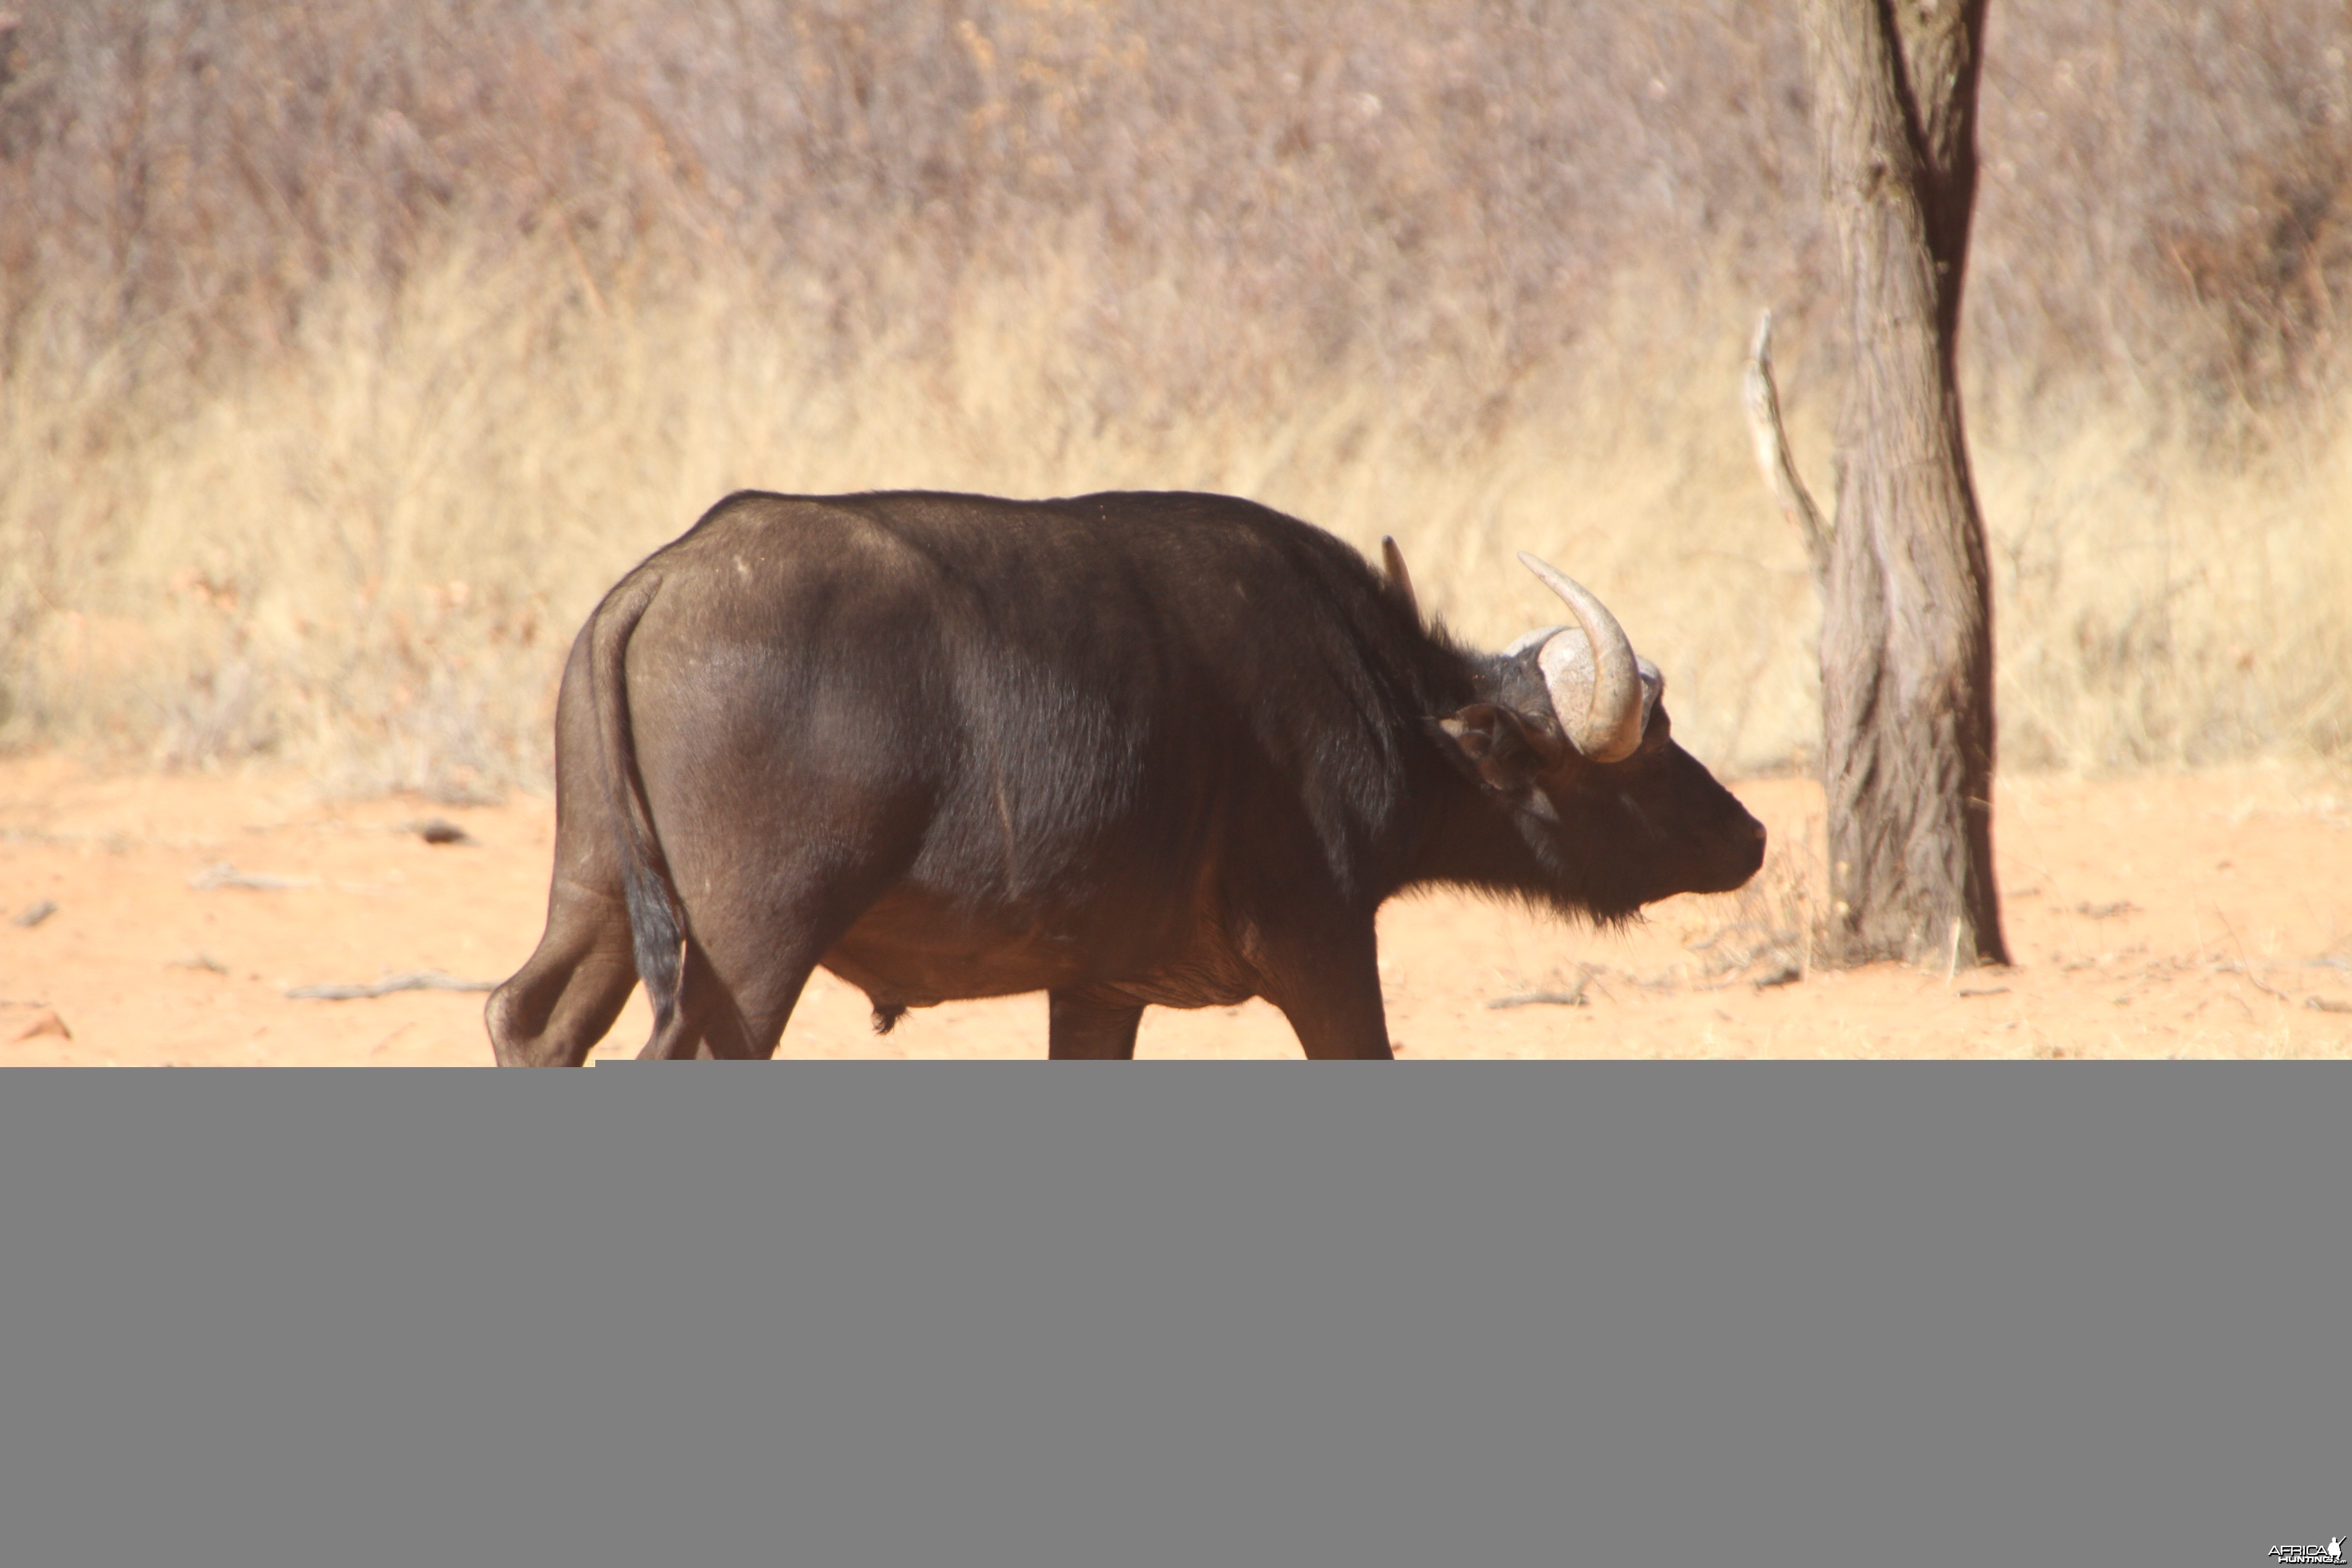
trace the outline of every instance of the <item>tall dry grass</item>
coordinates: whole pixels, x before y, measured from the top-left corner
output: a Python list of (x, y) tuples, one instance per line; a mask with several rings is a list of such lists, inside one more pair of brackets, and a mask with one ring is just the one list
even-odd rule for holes
[[(1668, 673), (1679, 731), (1732, 772), (1787, 765), (1816, 739), (1811, 580), (1746, 457), (1737, 361), (1754, 309), (1780, 305), (1793, 438), (1823, 490), (1837, 360), (1796, 41), (1780, 6), (1377, 5), (1276, 12), (1236, 5), (683, 7), (350, 0), (269, 12), (84, 1), (28, 7), (0, 77), (0, 739), (100, 747), (184, 766), (265, 753), (309, 764), (336, 786), (464, 793), (545, 779), (553, 676), (572, 627), (608, 581), (729, 489), (937, 486), (1036, 495), (1130, 485), (1251, 493), (1363, 543), (1401, 538), (1426, 599), (1467, 634), (1499, 642), (1545, 613), (1511, 552), (1533, 547), (1594, 584)], [(2352, 24), (2336, 5), (2113, 8), (2083, 3), (1996, 9), (1984, 103), (1985, 184), (1965, 344), (1976, 457), (1996, 554), (2004, 754), (2012, 764), (2097, 767), (2352, 749), (2352, 439), (2338, 301), (2352, 289), (2352, 140), (2341, 61)]]

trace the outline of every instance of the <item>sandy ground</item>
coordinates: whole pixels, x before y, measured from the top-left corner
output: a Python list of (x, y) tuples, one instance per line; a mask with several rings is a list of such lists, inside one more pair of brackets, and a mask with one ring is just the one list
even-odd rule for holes
[[(1797, 936), (1816, 906), (1821, 797), (1806, 782), (1768, 779), (1737, 786), (1776, 837), (1767, 872), (1745, 894), (1664, 902), (1634, 931), (1604, 934), (1450, 895), (1398, 901), (1384, 912), (1381, 945), (1391, 1031), (1404, 1057), (2292, 1057), (2352, 1055), (2352, 782), (2309, 770), (2267, 767), (2101, 783), (2032, 777), (2004, 781), (1996, 800), (2000, 868), (2016, 968), (1968, 971), (1885, 965), (1847, 973), (1808, 972)], [(551, 805), (536, 799), (468, 809), (414, 800), (330, 803), (299, 774), (112, 775), (57, 757), (0, 761), (0, 1064), (483, 1064), (489, 1060), (478, 992), (411, 990), (350, 1001), (289, 997), (288, 991), (430, 971), (469, 982), (502, 979), (530, 952), (541, 927), (552, 834)], [(1039, 1057), (1045, 1048), (1043, 996), (956, 1004), (911, 1013), (887, 1039), (873, 1035), (862, 994), (820, 972), (785, 1034), (786, 1057)], [(1147, 1012), (1139, 1047), (1145, 1057), (1297, 1057), (1280, 1015), (1255, 1002), (1237, 1009)], [(599, 1054), (632, 1055), (649, 1027), (640, 993)], [(472, 842), (428, 845), (415, 825), (437, 817), (462, 826)]]

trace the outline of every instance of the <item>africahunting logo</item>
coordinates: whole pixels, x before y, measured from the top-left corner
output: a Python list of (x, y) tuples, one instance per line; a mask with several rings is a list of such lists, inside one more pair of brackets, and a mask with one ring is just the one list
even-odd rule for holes
[(2284, 1544), (2272, 1547), (2268, 1555), (2273, 1560), (2283, 1563), (2329, 1563), (2339, 1564), (2345, 1562), (2343, 1538), (2333, 1535), (2325, 1546), (2315, 1544)]

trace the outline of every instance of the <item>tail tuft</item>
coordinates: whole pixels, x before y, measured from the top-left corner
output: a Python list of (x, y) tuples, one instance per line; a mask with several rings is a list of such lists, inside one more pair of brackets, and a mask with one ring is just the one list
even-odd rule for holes
[(676, 1013), (681, 986), (682, 956), (685, 936), (666, 878), (655, 876), (632, 855), (625, 870), (625, 893), (631, 925), (635, 963), (654, 1010), (656, 1033), (667, 1031)]

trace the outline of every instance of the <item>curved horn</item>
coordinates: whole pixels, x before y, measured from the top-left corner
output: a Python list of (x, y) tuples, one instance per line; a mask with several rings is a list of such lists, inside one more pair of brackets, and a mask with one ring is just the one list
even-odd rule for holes
[(1519, 552), (1518, 559), (1567, 605), (1591, 647), (1594, 662), (1594, 676), (1588, 712), (1576, 717), (1554, 710), (1576, 751), (1595, 763), (1614, 763), (1631, 754), (1640, 744), (1644, 716), (1643, 688), (1633, 649), (1618, 622), (1601, 601), (1580, 584), (1528, 552)]
[(1413, 612), (1416, 621), (1420, 619), (1416, 598), (1401, 548), (1392, 536), (1383, 536), (1381, 542), (1384, 563), (1388, 576), (1402, 595), (1408, 605)]

